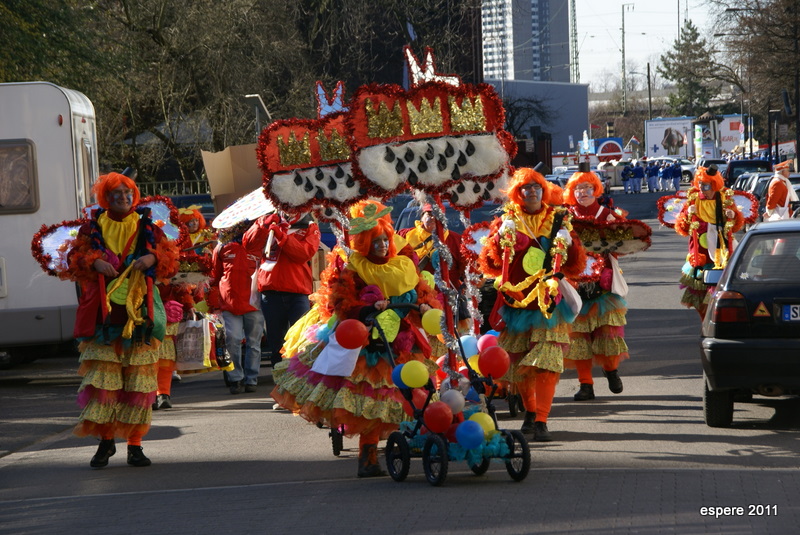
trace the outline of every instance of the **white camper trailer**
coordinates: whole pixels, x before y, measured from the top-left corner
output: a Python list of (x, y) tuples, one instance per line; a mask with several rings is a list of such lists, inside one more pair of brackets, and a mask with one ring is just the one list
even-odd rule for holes
[(56, 344), (71, 340), (77, 306), (76, 285), (45, 274), (31, 254), (31, 239), (44, 223), (49, 225), (79, 218), (83, 207), (91, 204), (91, 185), (97, 177), (98, 163), (94, 107), (87, 97), (81, 93), (44, 82), (0, 83), (0, 364), (12, 362), (25, 346)]

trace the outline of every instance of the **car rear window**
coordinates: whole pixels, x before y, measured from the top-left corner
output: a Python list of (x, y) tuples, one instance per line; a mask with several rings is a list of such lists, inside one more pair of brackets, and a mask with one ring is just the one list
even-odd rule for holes
[(752, 235), (739, 259), (734, 273), (737, 280), (748, 281), (768, 280), (775, 281), (800, 281), (800, 235), (789, 235), (785, 234), (774, 234)]

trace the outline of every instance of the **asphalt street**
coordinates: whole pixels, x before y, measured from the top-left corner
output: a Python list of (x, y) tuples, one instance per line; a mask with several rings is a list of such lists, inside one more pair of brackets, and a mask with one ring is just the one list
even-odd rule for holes
[[(533, 464), (527, 479), (515, 484), (501, 462), (494, 462), (486, 474), (475, 477), (464, 462), (452, 462), (444, 487), (431, 487), (425, 480), (420, 459), (412, 459), (409, 478), (401, 484), (384, 477), (360, 481), (356, 476), (357, 439), (345, 439), (345, 450), (336, 458), (326, 431), (280, 410), (272, 410), (270, 367), (262, 366), (261, 384), (257, 393), (231, 396), (218, 373), (187, 376), (173, 387), (174, 409), (154, 412), (153, 426), (143, 445), (154, 465), (143, 469), (126, 466), (123, 444), (104, 470), (88, 468), (97, 443), (70, 434), (79, 412), (75, 404), (77, 356), (67, 354), (0, 372), (0, 534), (81, 533), (125, 534), (288, 533), (496, 533), (507, 534), (544, 533), (610, 534), (615, 533), (795, 533), (800, 522), (798, 452), (800, 433), (800, 403), (797, 398), (757, 399), (737, 405), (731, 429), (707, 428), (702, 417), (702, 372), (699, 359), (699, 317), (680, 306), (677, 280), (685, 252), (685, 240), (658, 225), (655, 214), (656, 193), (636, 195), (614, 195), (617, 203), (653, 227), (652, 247), (644, 253), (620, 260), (630, 288), (627, 336), (631, 358), (620, 367), (625, 387), (623, 394), (612, 395), (599, 372), (595, 372), (596, 401), (572, 402), (578, 383), (573, 370), (563, 374), (548, 425), (555, 441), (531, 444)], [(521, 417), (511, 418), (502, 399), (497, 404), (501, 428), (519, 429)]]

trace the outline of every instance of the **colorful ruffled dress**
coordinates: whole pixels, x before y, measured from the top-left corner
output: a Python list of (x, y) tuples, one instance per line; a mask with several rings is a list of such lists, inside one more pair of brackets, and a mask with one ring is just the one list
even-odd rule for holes
[[(83, 409), (74, 433), (79, 436), (96, 436), (103, 439), (118, 437), (135, 444), (149, 431), (157, 385), (157, 363), (161, 352), (160, 344), (165, 335), (166, 320), (164, 307), (154, 284), (155, 280), (168, 281), (177, 271), (178, 252), (176, 247), (150, 219), (148, 209), (137, 209), (123, 216), (98, 208), (93, 214), (92, 220), (81, 227), (68, 255), (69, 269), (66, 277), (80, 283), (81, 293), (74, 334), (79, 341), (81, 354), (79, 373), (83, 378), (78, 393), (78, 403)], [(96, 259), (102, 259), (112, 264), (120, 275), (112, 280), (107, 280), (92, 267)], [(144, 273), (129, 267), (136, 259), (147, 254), (155, 254), (156, 264)]]
[[(403, 408), (404, 397), (391, 380), (393, 367), (380, 340), (370, 336), (370, 343), (359, 352), (354, 371), (347, 377), (325, 375), (312, 371), (312, 366), (325, 347), (331, 330), (341, 321), (351, 318), (362, 320), (375, 310), (373, 303), (387, 298), (391, 303), (416, 303), (441, 308), (433, 291), (419, 276), (412, 259), (398, 255), (386, 260), (363, 256), (354, 250), (342, 271), (329, 270), (321, 292), (323, 306), (315, 307), (321, 322), (306, 329), (305, 338), (310, 341), (295, 355), (289, 355), (272, 370), (276, 386), (271, 394), (277, 403), (313, 423), (323, 423), (332, 427), (344, 425), (346, 436), (367, 435), (384, 440), (407, 416)], [(419, 312), (387, 311), (389, 321), (385, 325), (396, 364), (417, 360), (423, 362), (432, 374), (437, 365), (430, 359), (430, 346), (422, 328)]]
[[(733, 235), (744, 226), (744, 218), (733, 198), (734, 191), (726, 187), (718, 191), (714, 199), (704, 199), (696, 186), (687, 191), (687, 200), (676, 220), (675, 229), (678, 234), (689, 237), (689, 249), (680, 280), (681, 288), (685, 289), (680, 302), (685, 306), (696, 309), (703, 317), (710, 298), (709, 288), (703, 281), (703, 272), (707, 269), (724, 267), (733, 251), (735, 244)], [(729, 219), (725, 213), (728, 209), (734, 212), (734, 217)], [(690, 206), (695, 206), (695, 213), (689, 214)]]
[[(624, 339), (624, 327), (626, 323), (627, 304), (623, 297), (611, 291), (613, 277), (622, 277), (619, 272), (614, 272), (609, 254), (605, 255), (605, 266), (599, 282), (579, 283), (577, 289), (583, 303), (580, 312), (571, 326), (571, 344), (564, 364), (571, 369), (576, 366), (574, 361), (594, 359), (595, 363), (607, 370), (616, 370), (620, 361), (629, 358), (628, 347)], [(612, 210), (596, 202), (587, 207), (578, 204), (569, 206), (574, 218), (586, 221), (607, 221), (609, 215), (615, 215)]]

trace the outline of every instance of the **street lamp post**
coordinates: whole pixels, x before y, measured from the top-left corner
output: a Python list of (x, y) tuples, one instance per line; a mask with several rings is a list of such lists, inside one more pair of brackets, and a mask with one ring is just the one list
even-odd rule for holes
[[(647, 66), (647, 71), (646, 75), (647, 77), (648, 99), (648, 106), (649, 118), (651, 121), (653, 117), (652, 102), (652, 96), (651, 77), (651, 73), (650, 64), (648, 61)], [(637, 72), (632, 70), (630, 74), (634, 74), (645, 75), (644, 73)]]
[(634, 4), (630, 3), (621, 5), (622, 13), (622, 24), (621, 28), (622, 36), (622, 45), (621, 49), (622, 57), (621, 73), (622, 81), (622, 111), (624, 117), (627, 112), (627, 94), (625, 48), (625, 14), (626, 10), (631, 12), (634, 8)]

